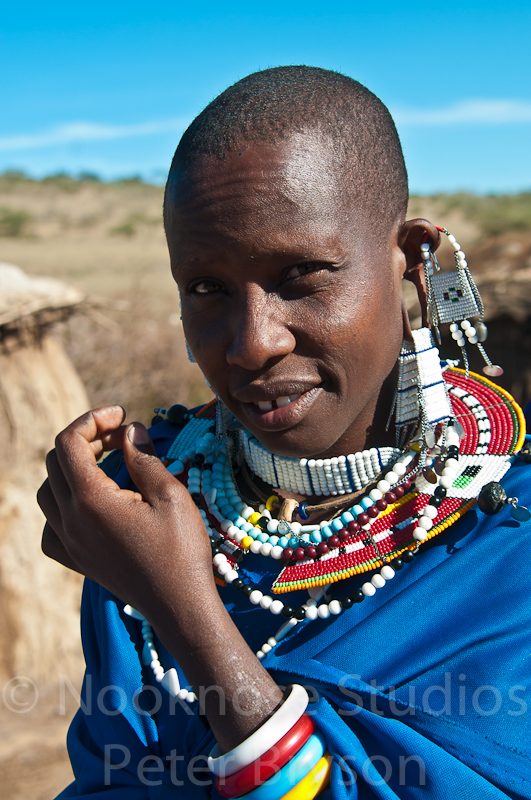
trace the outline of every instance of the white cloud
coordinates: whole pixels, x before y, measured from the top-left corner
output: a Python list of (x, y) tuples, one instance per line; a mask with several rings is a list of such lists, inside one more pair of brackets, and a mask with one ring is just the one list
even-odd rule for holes
[[(191, 120), (187, 118), (170, 119), (125, 125), (109, 125), (86, 122), (75, 122), (63, 124), (47, 130), (34, 133), (0, 137), (0, 152), (33, 150), (76, 143), (112, 140), (153, 135), (169, 132), (181, 133), (187, 126)], [(531, 102), (520, 100), (467, 100), (452, 105), (436, 109), (398, 108), (393, 109), (393, 116), (398, 126), (455, 126), (467, 124), (482, 125), (506, 125), (531, 122)]]
[(84, 122), (77, 122), (60, 125), (48, 130), (31, 134), (23, 134), (6, 137), (0, 137), (0, 151), (8, 151), (31, 150), (75, 143), (119, 139), (140, 136), (146, 136), (168, 132), (176, 132), (181, 133), (189, 123), (190, 119), (177, 118), (167, 120), (125, 125), (101, 125)]
[(506, 125), (531, 122), (531, 102), (522, 100), (466, 100), (452, 105), (435, 109), (420, 109), (394, 108), (393, 117), (398, 125), (427, 126), (443, 126), (471, 124), (484, 125)]

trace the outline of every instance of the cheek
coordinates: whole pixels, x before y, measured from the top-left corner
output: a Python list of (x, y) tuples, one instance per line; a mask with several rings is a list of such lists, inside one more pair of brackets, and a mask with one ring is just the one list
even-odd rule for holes
[(340, 302), (326, 308), (317, 317), (321, 346), (326, 353), (328, 363), (336, 365), (336, 370), (342, 373), (350, 391), (363, 392), (362, 386), (372, 385), (371, 375), (378, 381), (383, 381), (392, 369), (398, 356), (403, 336), (403, 329), (401, 309), (401, 295), (393, 286), (386, 286), (379, 292), (374, 292), (374, 286), (356, 286), (356, 294), (344, 295)]

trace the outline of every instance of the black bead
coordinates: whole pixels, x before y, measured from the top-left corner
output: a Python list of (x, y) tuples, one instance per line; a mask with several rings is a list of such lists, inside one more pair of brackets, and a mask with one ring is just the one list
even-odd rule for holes
[(302, 621), (305, 617), (305, 611), (303, 607), (302, 606), (297, 608), (293, 611), (293, 615), (298, 621)]
[(531, 463), (531, 450), (529, 447), (525, 447), (527, 448), (521, 450), (519, 454), (520, 459), (525, 463)]
[(284, 616), (289, 619), (290, 618), (294, 615), (294, 609), (290, 606), (284, 606), (284, 607), (281, 612), (283, 616)]
[(173, 424), (178, 425), (182, 425), (187, 420), (189, 415), (187, 410), (185, 406), (178, 404), (171, 406), (167, 413), (167, 417), (169, 421)]
[(394, 570), (398, 571), (402, 569), (404, 565), (403, 559), (397, 557), (391, 561), (391, 565)]
[(253, 590), (253, 589), (252, 585), (246, 584), (241, 587), (241, 591), (244, 596), (249, 597)]
[(237, 578), (232, 582), (232, 586), (239, 590), (240, 589), (244, 586), (244, 580), (241, 578)]
[(213, 557), (221, 552), (219, 548), (217, 546), (213, 546), (212, 549), (212, 555)]
[(200, 493), (196, 492), (190, 494), (192, 498), (195, 502), (200, 501), (201, 501), (201, 497)]
[(231, 555), (234, 561), (238, 563), (241, 562), (244, 556), (244, 552), (241, 550), (235, 550)]
[(481, 511), (487, 515), (495, 515), (504, 507), (507, 496), (504, 487), (498, 482), (493, 481), (487, 484), (482, 488), (478, 498), (478, 506)]
[(444, 499), (447, 495), (447, 490), (443, 487), (438, 485), (434, 491), (434, 496)]
[(414, 559), (414, 553), (410, 550), (405, 550), (401, 555), (401, 560), (406, 564), (411, 563)]
[(364, 600), (365, 596), (362, 591), (359, 589), (353, 592), (350, 597), (353, 603), (360, 603)]
[(200, 468), (202, 465), (205, 459), (204, 455), (200, 453), (199, 453), (194, 456), (194, 457), (191, 462), (191, 467), (196, 468)]
[(257, 521), (256, 526), (262, 529), (262, 530), (266, 530), (267, 526), (270, 521), (267, 517), (263, 516)]
[(164, 421), (164, 418), (158, 414), (154, 416), (151, 421), (151, 426), (154, 426)]
[(352, 607), (353, 603), (353, 601), (350, 597), (346, 596), (347, 597), (343, 597), (340, 601), (341, 607), (345, 610), (346, 610)]
[(441, 504), (443, 502), (443, 498), (432, 496), (428, 502), (428, 505), (430, 505), (436, 508), (438, 508)]

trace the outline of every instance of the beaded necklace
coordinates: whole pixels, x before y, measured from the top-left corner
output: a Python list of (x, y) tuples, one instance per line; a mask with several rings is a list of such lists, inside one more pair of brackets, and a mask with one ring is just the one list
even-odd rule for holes
[[(284, 466), (279, 470), (280, 457), (267, 453), (246, 430), (239, 433), (243, 454), (251, 471), (262, 477), (275, 464), (275, 484), (297, 493), (312, 467), (316, 467), (321, 491), (340, 495), (353, 488), (366, 488), (367, 492), (356, 504), (317, 524), (305, 524), (305, 502), (296, 506), (301, 522), (274, 518), (274, 495), (256, 509), (241, 498), (233, 473), (230, 449), (215, 433), (215, 404), (210, 404), (190, 418), (171, 446), (165, 460), (168, 470), (185, 483), (201, 514), (210, 537), (216, 582), (222, 586), (231, 585), (249, 599), (250, 603), (286, 620), (256, 654), (261, 659), (300, 621), (322, 619), (342, 613), (383, 587), (406, 564), (412, 562), (421, 544), (442, 532), (473, 506), (484, 485), (501, 480), (526, 437), (522, 411), (507, 392), (483, 377), (450, 367), (443, 374), (454, 417), (447, 426), (440, 423), (419, 442), (413, 442), (406, 451), (390, 448), (372, 450), (330, 461), (331, 480), (320, 481), (320, 467), (305, 460), (283, 459)], [(143, 662), (151, 664), (156, 680), (179, 698), (194, 701), (193, 691), (180, 688), (175, 669), (165, 672), (158, 659), (149, 622), (129, 606), (125, 612), (142, 620), (144, 641)], [(272, 586), (270, 596), (252, 585), (242, 563), (248, 551), (281, 561), (283, 567)], [(323, 596), (328, 585), (372, 570), (373, 576), (348, 596), (327, 601)], [(307, 588), (310, 599), (296, 608), (273, 596)], [(340, 484), (334, 467), (348, 464), (347, 481)], [(376, 463), (385, 468), (376, 473)]]

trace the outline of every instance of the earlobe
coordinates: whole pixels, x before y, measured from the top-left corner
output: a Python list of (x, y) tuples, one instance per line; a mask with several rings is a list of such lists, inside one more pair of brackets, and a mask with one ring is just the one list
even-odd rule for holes
[(440, 243), (440, 233), (434, 225), (425, 219), (415, 219), (404, 222), (399, 232), (398, 243), (406, 258), (406, 268), (403, 278), (412, 282), (416, 288), (421, 310), (423, 327), (427, 327), (428, 323), (427, 312), (427, 291), (423, 260), (421, 256), (421, 244), (429, 243), (432, 251), (436, 250)]

